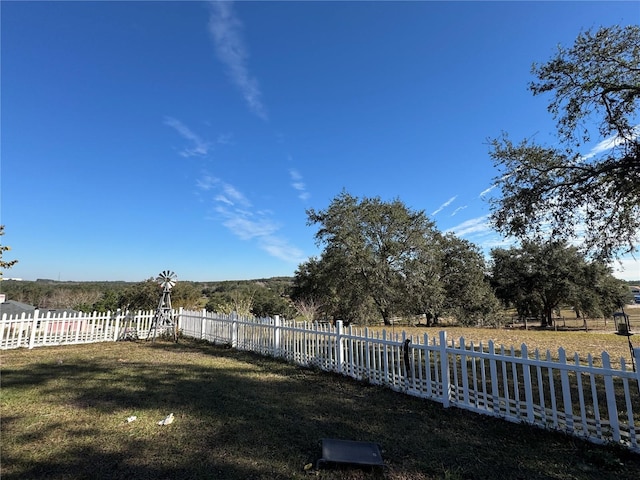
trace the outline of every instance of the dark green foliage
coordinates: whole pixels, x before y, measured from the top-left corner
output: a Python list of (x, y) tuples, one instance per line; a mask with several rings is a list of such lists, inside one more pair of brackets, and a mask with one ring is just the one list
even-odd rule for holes
[[(4, 281), (1, 286), (8, 299), (19, 301), (40, 308), (69, 308), (85, 312), (94, 311), (104, 312), (118, 310), (156, 310), (162, 290), (155, 279), (151, 278), (143, 282), (59, 282), (52, 280), (26, 281)], [(205, 282), (178, 281), (171, 291), (172, 308), (199, 309), (206, 305), (208, 310), (214, 311), (219, 304), (228, 304), (231, 298), (249, 297), (254, 305), (255, 315), (264, 316), (280, 315), (286, 318), (293, 318), (295, 313), (287, 296), (287, 292), (292, 280), (283, 276), (272, 279), (237, 281)]]
[(291, 319), (295, 318), (295, 312), (287, 293), (292, 282), (289, 278), (278, 277), (273, 279), (264, 279), (245, 281), (229, 281), (212, 283), (206, 290), (208, 294), (208, 300), (205, 307), (208, 311), (214, 311), (220, 313), (227, 313), (235, 312), (241, 315), (251, 315), (259, 317), (271, 317), (278, 315), (284, 318)]
[(547, 242), (524, 241), (522, 247), (492, 250), (492, 280), (496, 295), (505, 305), (515, 307), (521, 317), (540, 317), (542, 326), (552, 325), (553, 312), (561, 306), (571, 306), (588, 315), (609, 315), (623, 303), (628, 295), (628, 290), (622, 281), (615, 279), (611, 274), (611, 269), (596, 261), (589, 262), (577, 248), (568, 246), (563, 241)]
[(439, 281), (445, 293), (442, 309), (445, 313), (456, 318), (459, 323), (466, 326), (485, 325), (491, 325), (496, 323), (499, 304), (490, 285), (487, 275), (487, 267), (484, 257), (478, 247), (469, 241), (457, 238), (453, 235), (447, 235), (440, 241), (442, 258), (441, 271), (439, 277)]
[[(201, 290), (195, 282), (185, 281), (178, 281), (171, 291), (171, 299), (173, 308), (198, 309), (202, 295)], [(158, 299), (156, 301), (156, 308), (157, 304)]]
[(152, 277), (144, 282), (140, 282), (129, 287), (121, 294), (119, 301), (119, 307), (123, 310), (154, 310), (158, 307), (158, 303), (162, 292), (160, 285)]
[(312, 303), (317, 305), (321, 318), (338, 319), (349, 322), (370, 323), (376, 316), (389, 326), (393, 317), (420, 314), (426, 315), (428, 324), (435, 323), (443, 316), (453, 316), (463, 324), (491, 323), (497, 303), (485, 278), (486, 266), (482, 255), (477, 247), (452, 235), (441, 235), (422, 211), (411, 211), (398, 199), (385, 203), (379, 198), (356, 198), (342, 191), (325, 211), (308, 210), (309, 224), (319, 224), (316, 240), (325, 247), (320, 258), (313, 258), (301, 265), (295, 275), (292, 298), (297, 305), (302, 306)]
[(343, 191), (331, 203), (325, 211), (308, 210), (309, 224), (321, 226), (315, 236), (318, 244), (324, 244), (323, 262), (328, 270), (334, 273), (328, 276), (340, 287), (340, 281), (349, 283), (335, 292), (343, 299), (350, 295), (350, 311), (354, 313), (356, 307), (365, 306), (368, 300), (372, 301), (385, 324), (390, 324), (392, 316), (401, 313), (399, 306), (403, 303), (404, 283), (408, 266), (435, 233), (433, 223), (421, 212), (410, 211), (399, 199), (384, 203), (380, 198), (356, 198)]

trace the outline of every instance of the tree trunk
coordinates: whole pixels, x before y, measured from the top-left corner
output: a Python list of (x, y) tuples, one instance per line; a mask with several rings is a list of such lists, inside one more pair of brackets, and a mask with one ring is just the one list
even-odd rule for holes
[(429, 327), (433, 326), (432, 325), (432, 318), (433, 318), (432, 314), (428, 313), (425, 313), (426, 322), (426, 326)]
[(548, 326), (553, 326), (552, 316), (553, 312), (553, 309), (545, 307), (543, 311), (543, 314), (541, 320), (541, 327), (544, 328)]

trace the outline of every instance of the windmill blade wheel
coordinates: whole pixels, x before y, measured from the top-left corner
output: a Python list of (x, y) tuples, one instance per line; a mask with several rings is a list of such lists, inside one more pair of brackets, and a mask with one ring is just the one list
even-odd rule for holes
[(174, 272), (169, 270), (165, 270), (158, 275), (157, 280), (158, 284), (164, 289), (169, 290), (177, 283), (177, 276)]

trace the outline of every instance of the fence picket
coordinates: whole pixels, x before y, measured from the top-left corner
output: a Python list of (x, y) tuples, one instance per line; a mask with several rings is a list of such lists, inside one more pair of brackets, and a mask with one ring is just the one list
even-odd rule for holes
[[(574, 427), (574, 423), (572, 405), (572, 400), (569, 379), (567, 369), (563, 368), (560, 370), (562, 391), (565, 419), (565, 428), (570, 431), (572, 431)], [(564, 366), (566, 365), (566, 353), (563, 348), (559, 348), (558, 352), (559, 354), (559, 363)]]
[(522, 364), (525, 399), (527, 415), (527, 421), (530, 423), (534, 423), (533, 396), (531, 375), (527, 345), (523, 343), (521, 346), (521, 356), (523, 360)]
[[(605, 375), (604, 380), (608, 412), (612, 438), (616, 442), (620, 442), (620, 430), (618, 420), (618, 412), (616, 402), (615, 391), (613, 381), (613, 377), (610, 375)], [(611, 368), (609, 355), (607, 352), (603, 352), (602, 357), (602, 364), (605, 369), (610, 370)]]
[(539, 349), (536, 349), (534, 353), (535, 364), (536, 378), (536, 385), (538, 389), (539, 412), (540, 414), (542, 424), (545, 425), (547, 424), (547, 418), (545, 402), (545, 391), (543, 378), (543, 374), (541, 365), (540, 354)]
[(589, 370), (589, 375), (591, 387), (592, 402), (594, 419), (595, 421), (596, 434), (598, 438), (602, 438), (603, 433), (599, 407), (599, 403), (597, 393), (596, 380), (592, 370), (593, 364), (592, 354), (589, 354), (587, 359), (589, 367), (591, 367)]
[(588, 431), (588, 427), (586, 414), (586, 410), (584, 398), (584, 394), (582, 380), (582, 373), (580, 370), (580, 360), (577, 351), (574, 355), (574, 361), (576, 368), (576, 376), (578, 396), (580, 411), (581, 422), (584, 435), (587, 435)]
[[(630, 392), (628, 379), (626, 377), (622, 377), (623, 388), (625, 393), (624, 397), (626, 400), (627, 420), (629, 429), (630, 442), (633, 444), (637, 444), (637, 440), (633, 415), (633, 411)], [(624, 359), (621, 359), (621, 370), (626, 372), (626, 365)]]
[[(461, 369), (462, 382), (463, 394), (463, 401), (465, 405), (470, 405), (469, 396), (468, 374), (467, 363), (467, 356), (465, 352), (466, 347), (464, 337), (461, 337), (459, 341), (460, 350), (462, 352), (460, 357)], [(457, 372), (457, 369), (454, 370)]]
[(495, 416), (500, 416), (499, 393), (498, 378), (497, 367), (497, 363), (495, 351), (495, 347), (494, 343), (491, 339), (489, 342), (490, 364), (491, 383), (492, 393), (492, 401), (493, 411)]
[(439, 359), (441, 371), (441, 375), (440, 379), (442, 384), (442, 401), (444, 408), (449, 408), (451, 401), (451, 390), (449, 368), (449, 363), (447, 351), (447, 340), (446, 331), (440, 331)]
[(34, 312), (32, 326), (31, 324), (30, 332), (29, 349), (35, 348), (34, 347), (38, 321), (39, 315), (39, 311), (37, 308)]
[(510, 393), (508, 380), (506, 355), (503, 344), (500, 348), (500, 355), (503, 360), (501, 360), (503, 388), (503, 392), (504, 396), (502, 397), (505, 405), (505, 416), (510, 418), (510, 407), (511, 403), (510, 398)]
[(521, 404), (519, 387), (520, 383), (517, 368), (517, 364), (514, 360), (516, 356), (513, 346), (510, 348), (511, 366), (513, 383), (514, 401), (514, 406), (516, 414), (515, 417), (520, 417), (522, 411)]

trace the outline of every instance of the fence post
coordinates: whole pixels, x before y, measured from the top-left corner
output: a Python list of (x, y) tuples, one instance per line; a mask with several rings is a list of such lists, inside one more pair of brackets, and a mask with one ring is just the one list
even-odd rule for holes
[[(462, 378), (463, 392), (463, 401), (465, 405), (470, 405), (469, 384), (467, 362), (467, 357), (466, 353), (461, 353), (460, 360), (460, 369)], [(459, 341), (459, 347), (462, 352), (465, 352), (467, 348), (466, 346), (464, 337), (461, 337)], [(457, 397), (459, 400), (459, 393)]]
[(200, 339), (203, 340), (205, 339), (205, 325), (207, 317), (207, 313), (206, 308), (203, 308), (202, 311), (200, 336)]
[(176, 339), (180, 332), (182, 324), (183, 307), (179, 307), (178, 314), (178, 316), (176, 324)]
[(35, 342), (36, 331), (39, 315), (39, 310), (35, 308), (32, 320), (32, 324), (30, 334), (29, 344), (28, 348), (33, 350)]
[(339, 319), (336, 323), (336, 340), (335, 344), (336, 354), (337, 372), (342, 374), (342, 368), (344, 359), (342, 342), (343, 342), (342, 334), (343, 328), (343, 321)]
[(529, 360), (528, 349), (526, 344), (522, 343), (521, 346), (521, 357), (523, 360), (522, 364), (526, 406), (527, 410), (527, 420), (529, 423), (533, 423), (535, 419), (533, 408), (533, 398), (532, 383), (530, 367), (528, 360)]
[(382, 332), (383, 348), (383, 375), (381, 380), (383, 384), (389, 384), (389, 362), (388, 345), (386, 341), (387, 339), (387, 332), (385, 328)]
[(567, 429), (573, 433), (575, 431), (573, 413), (571, 392), (568, 371), (564, 367), (566, 364), (566, 351), (561, 347), (558, 351), (559, 363), (563, 365), (563, 367), (560, 371), (561, 383), (565, 416), (565, 421)]
[(620, 442), (621, 437), (620, 433), (618, 413), (616, 401), (614, 384), (611, 371), (611, 367), (609, 354), (603, 351), (602, 355), (603, 373), (605, 385), (605, 390), (607, 402), (607, 406), (612, 436), (615, 442)]
[(451, 395), (450, 374), (449, 369), (449, 363), (447, 351), (447, 338), (446, 331), (439, 331), (439, 337), (440, 343), (439, 347), (440, 355), (441, 380), (442, 384), (442, 398), (443, 406), (446, 408), (450, 407)]
[(84, 312), (80, 312), (80, 313), (76, 315), (75, 328), (75, 340), (74, 338), (75, 343), (78, 343), (79, 341), (80, 332), (82, 327), (83, 320), (80, 320), (86, 318), (87, 313), (86, 315)]
[(119, 336), (119, 327), (121, 314), (121, 310), (117, 308), (115, 319), (115, 326), (114, 330), (113, 341), (117, 341)]
[(274, 315), (274, 334), (273, 353), (273, 357), (277, 357), (281, 356), (280, 347), (281, 349), (281, 320), (279, 315)]
[(633, 353), (635, 358), (635, 366), (638, 384), (638, 389), (640, 394), (640, 347), (638, 347), (633, 349)]
[(232, 313), (231, 335), (231, 339), (230, 340), (232, 349), (237, 347), (238, 331), (238, 314), (235, 312)]
[(500, 408), (499, 391), (497, 369), (497, 362), (495, 356), (495, 345), (493, 340), (489, 340), (488, 344), (489, 348), (489, 361), (491, 381), (491, 388), (492, 404), (493, 408), (494, 416), (500, 416)]

